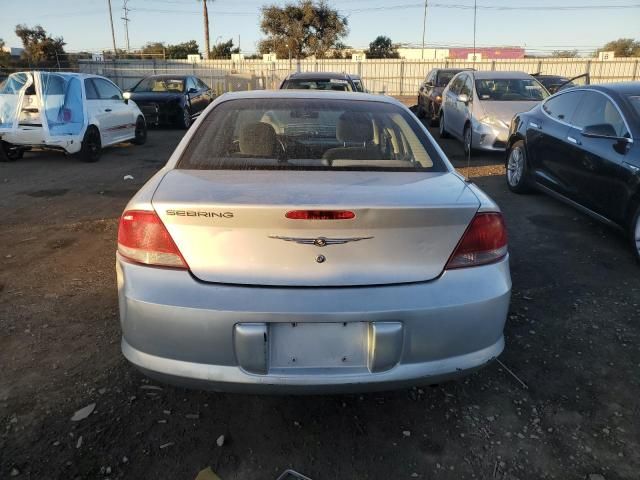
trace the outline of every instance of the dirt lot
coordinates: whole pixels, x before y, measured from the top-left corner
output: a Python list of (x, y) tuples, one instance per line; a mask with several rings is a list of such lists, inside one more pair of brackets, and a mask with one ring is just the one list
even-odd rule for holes
[[(544, 195), (515, 196), (505, 188), (501, 155), (472, 158), (471, 176), (502, 206), (508, 225), (514, 290), (502, 361), (528, 388), (496, 363), (461, 381), (438, 386), (364, 395), (314, 397), (228, 395), (178, 389), (150, 382), (126, 363), (120, 353), (114, 262), (117, 219), (130, 196), (166, 161), (181, 135), (181, 131), (152, 131), (145, 147), (124, 146), (110, 149), (98, 164), (85, 164), (58, 154), (29, 154), (20, 162), (0, 165), (0, 246), (0, 478), (69, 479), (81, 478), (192, 479), (208, 465), (224, 479), (275, 479), (285, 468), (293, 468), (317, 480), (366, 478), (479, 479), (636, 479), (640, 477), (640, 325), (640, 270), (621, 235)], [(458, 168), (466, 165), (460, 146), (450, 139), (442, 145)], [(95, 412), (80, 423), (70, 420), (75, 411), (95, 402)], [(225, 437), (222, 447), (215, 442), (221, 434)]]

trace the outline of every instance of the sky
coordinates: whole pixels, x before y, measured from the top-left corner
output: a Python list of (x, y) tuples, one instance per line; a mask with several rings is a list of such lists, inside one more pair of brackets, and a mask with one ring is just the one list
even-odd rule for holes
[[(477, 0), (476, 44), (480, 46), (522, 46), (532, 53), (546, 53), (560, 49), (576, 49), (585, 54), (611, 40), (623, 37), (640, 38), (640, 0)], [(21, 43), (14, 33), (15, 24), (42, 25), (52, 36), (63, 36), (68, 51), (99, 51), (111, 48), (111, 33), (109, 23), (107, 0), (31, 0), (23, 3), (12, 0), (0, 0), (0, 36), (8, 46), (19, 47)], [(343, 42), (355, 48), (365, 48), (377, 35), (386, 35), (396, 43), (420, 45), (422, 40), (424, 5), (421, 0), (327, 0), (330, 5), (348, 18), (349, 34)], [(203, 47), (204, 39), (201, 1), (195, 0), (128, 0), (129, 14), (129, 34), (131, 48), (138, 48), (149, 42), (178, 43), (194, 39)], [(259, 27), (261, 6), (268, 4), (284, 5), (284, 0), (216, 0), (209, 3), (211, 44), (232, 39), (247, 53), (255, 52), (257, 43), (263, 36)], [(473, 0), (428, 0), (426, 42), (428, 46), (470, 46), (473, 42)], [(117, 48), (125, 47), (125, 30), (122, 18), (124, 0), (111, 0)]]

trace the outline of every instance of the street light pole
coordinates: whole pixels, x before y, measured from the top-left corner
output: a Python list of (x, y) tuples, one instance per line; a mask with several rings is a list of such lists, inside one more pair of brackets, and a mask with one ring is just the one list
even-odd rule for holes
[(428, 0), (425, 0), (424, 12), (423, 23), (422, 45), (422, 47), (421, 58), (424, 59), (425, 40), (426, 32), (427, 9), (428, 5)]

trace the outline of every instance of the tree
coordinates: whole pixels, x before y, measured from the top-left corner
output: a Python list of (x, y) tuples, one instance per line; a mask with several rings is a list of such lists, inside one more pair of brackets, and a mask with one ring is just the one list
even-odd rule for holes
[(551, 55), (552, 57), (561, 58), (575, 58), (579, 56), (578, 54), (578, 50), (573, 49), (575, 50), (554, 50)]
[(30, 29), (27, 25), (20, 24), (15, 27), (15, 35), (22, 40), (24, 48), (23, 56), (32, 64), (50, 65), (53, 64), (61, 65), (66, 63), (64, 47), (65, 43), (62, 37), (50, 37), (40, 24)]
[(239, 48), (233, 48), (233, 40), (229, 39), (227, 42), (223, 42), (218, 44), (214, 46), (210, 52), (209, 57), (211, 59), (230, 59), (232, 54), (240, 52)]
[(637, 41), (631, 38), (621, 38), (607, 43), (600, 49), (595, 52), (596, 57), (600, 51), (613, 51), (616, 57), (636, 57), (640, 56), (640, 41)]
[(380, 58), (399, 58), (399, 54), (397, 51), (390, 38), (385, 36), (378, 36), (374, 41), (369, 44), (369, 49), (365, 51), (365, 55), (369, 58), (379, 59)]
[(199, 54), (199, 48), (196, 40), (190, 40), (190, 41), (177, 44), (173, 45), (167, 45), (166, 52), (167, 58), (178, 59), (186, 59), (188, 55), (195, 55)]
[(3, 67), (7, 65), (9, 61), (10, 57), (9, 53), (4, 51), (5, 44), (4, 40), (0, 37), (0, 67)]
[(166, 50), (167, 48), (163, 42), (149, 42), (141, 49), (140, 53), (151, 56), (162, 56), (166, 55)]
[(259, 42), (258, 48), (261, 53), (274, 53), (281, 58), (293, 57), (298, 58), (314, 55), (321, 57), (341, 39), (348, 33), (347, 18), (340, 15), (337, 11), (330, 8), (324, 0), (301, 0), (297, 3), (288, 3), (281, 7), (274, 5), (269, 5), (262, 8), (261, 30), (268, 37)]

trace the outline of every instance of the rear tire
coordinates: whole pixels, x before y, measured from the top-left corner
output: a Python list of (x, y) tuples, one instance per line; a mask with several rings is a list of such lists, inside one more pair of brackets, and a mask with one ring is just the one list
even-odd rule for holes
[(86, 131), (82, 143), (81, 149), (78, 156), (81, 160), (88, 163), (92, 163), (96, 162), (100, 159), (102, 150), (101, 143), (100, 133), (96, 126), (90, 125)]
[(632, 247), (635, 255), (636, 261), (640, 262), (640, 207), (639, 205), (632, 218), (630, 226), (630, 238)]
[(449, 138), (450, 136), (448, 132), (447, 132), (445, 128), (444, 117), (444, 113), (440, 112), (439, 123), (439, 137), (442, 138)]
[(506, 179), (508, 187), (512, 192), (520, 194), (527, 193), (531, 191), (525, 145), (522, 140), (517, 140), (511, 147), (507, 156), (506, 169)]
[(192, 122), (190, 113), (188, 107), (185, 106), (182, 111), (181, 117), (178, 122), (180, 127), (186, 130), (187, 129), (191, 126)]
[(146, 123), (143, 117), (139, 116), (136, 121), (135, 132), (135, 136), (132, 142), (136, 145), (145, 145), (147, 138), (147, 128)]

